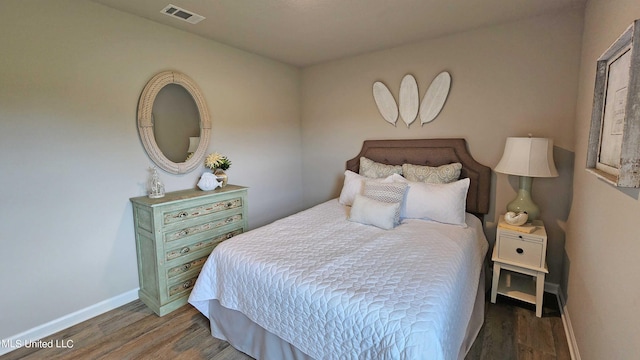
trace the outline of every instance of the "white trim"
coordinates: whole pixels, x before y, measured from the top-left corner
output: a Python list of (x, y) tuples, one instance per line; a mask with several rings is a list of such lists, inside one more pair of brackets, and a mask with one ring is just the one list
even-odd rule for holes
[(567, 305), (562, 292), (558, 292), (558, 300), (562, 315), (562, 318), (565, 330), (569, 345), (569, 348), (572, 360), (581, 360), (581, 358), (578, 349), (577, 343), (570, 319)]
[(578, 349), (577, 343), (568, 312), (568, 310), (564, 296), (558, 284), (549, 283), (545, 283), (545, 291), (552, 293), (556, 296), (560, 310), (564, 329), (567, 340), (571, 358), (573, 360), (581, 360), (581, 358)]
[(25, 342), (36, 341), (56, 333), (67, 328), (117, 308), (130, 302), (138, 299), (138, 290), (137, 288), (111, 298), (51, 321), (10, 337), (2, 340), (3, 344), (0, 348), (0, 356), (17, 349), (19, 347), (8, 346), (4, 346), (10, 344), (25, 344)]

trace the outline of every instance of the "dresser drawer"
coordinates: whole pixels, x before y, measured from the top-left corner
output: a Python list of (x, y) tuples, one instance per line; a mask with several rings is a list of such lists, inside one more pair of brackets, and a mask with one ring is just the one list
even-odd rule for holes
[(498, 242), (498, 257), (501, 259), (521, 264), (527, 266), (542, 268), (543, 250), (543, 243), (539, 241), (534, 241), (526, 240), (525, 236), (519, 237), (504, 235), (499, 235)]
[(170, 267), (167, 271), (167, 278), (170, 280), (183, 274), (194, 271), (198, 271), (204, 264), (208, 258), (209, 254), (201, 257), (194, 260), (189, 261), (182, 264)]
[(167, 291), (168, 289), (168, 295), (170, 300), (181, 295), (186, 292), (190, 291), (192, 289), (196, 282), (198, 275), (197, 276), (179, 282), (168, 286)]
[(209, 250), (209, 252), (218, 244), (223, 241), (231, 238), (243, 232), (243, 228), (228, 231), (222, 234), (188, 245), (167, 251), (164, 258), (168, 261), (172, 260), (194, 253), (198, 251)]
[(213, 203), (176, 210), (165, 213), (164, 218), (164, 224), (166, 225), (211, 214), (221, 211), (240, 208), (244, 205), (241, 197), (240, 197), (219, 201)]
[(201, 224), (193, 225), (186, 227), (177, 229), (164, 233), (164, 242), (170, 242), (188, 237), (189, 236), (201, 233), (236, 223), (242, 223), (243, 217), (241, 213), (237, 214), (233, 214), (223, 218), (214, 219)]

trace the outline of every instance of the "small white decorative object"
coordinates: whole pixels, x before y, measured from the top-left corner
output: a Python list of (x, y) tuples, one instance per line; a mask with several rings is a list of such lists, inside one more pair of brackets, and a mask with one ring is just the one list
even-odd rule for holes
[(398, 107), (393, 96), (387, 86), (380, 81), (376, 81), (373, 85), (373, 93), (374, 99), (379, 110), (384, 119), (388, 122), (395, 126), (396, 122), (398, 118)]
[(517, 213), (512, 211), (508, 211), (504, 216), (505, 221), (506, 223), (511, 225), (520, 226), (526, 223), (528, 219), (528, 214), (525, 212), (521, 212)]
[(420, 106), (420, 113), (421, 125), (433, 121), (438, 115), (444, 106), (450, 89), (451, 81), (451, 75), (445, 71), (436, 76), (425, 94), (422, 102)]
[(412, 122), (414, 122), (417, 117), (420, 104), (419, 101), (418, 85), (415, 78), (410, 74), (408, 74), (402, 79), (399, 92), (399, 111), (402, 118), (408, 128)]
[(218, 187), (222, 187), (222, 182), (218, 181), (218, 180), (214, 174), (208, 172), (204, 173), (203, 173), (200, 179), (197, 184), (198, 188), (199, 188), (204, 191), (207, 191), (214, 190)]
[(158, 175), (156, 167), (150, 169), (151, 173), (148, 184), (148, 198), (161, 198), (165, 196), (165, 191), (164, 186)]

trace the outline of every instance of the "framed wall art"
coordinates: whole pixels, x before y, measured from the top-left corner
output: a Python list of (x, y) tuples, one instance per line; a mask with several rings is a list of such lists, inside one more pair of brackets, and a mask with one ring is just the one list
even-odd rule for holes
[(636, 188), (640, 187), (640, 28), (640, 20), (636, 20), (603, 54), (597, 61), (597, 66), (592, 114), (587, 156), (587, 170), (607, 182), (615, 186)]

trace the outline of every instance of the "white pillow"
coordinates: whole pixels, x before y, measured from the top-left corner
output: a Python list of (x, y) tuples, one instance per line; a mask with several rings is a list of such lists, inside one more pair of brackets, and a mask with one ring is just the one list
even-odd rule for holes
[(375, 200), (359, 194), (356, 194), (350, 213), (348, 220), (368, 225), (372, 225), (386, 230), (393, 229), (395, 225), (395, 219), (396, 213), (400, 207), (400, 203), (388, 203)]
[(339, 199), (339, 203), (343, 205), (351, 206), (355, 198), (356, 194), (360, 194), (362, 191), (363, 180), (366, 179), (365, 177), (349, 170), (346, 170), (344, 174), (345, 176), (344, 182)]
[[(347, 169), (344, 174), (345, 176), (344, 182), (339, 199), (339, 203), (343, 205), (350, 206), (352, 205), (356, 194), (363, 194), (363, 185), (365, 180), (371, 181), (371, 179), (361, 175)], [(384, 179), (376, 179), (376, 181), (385, 182), (394, 182), (394, 177), (390, 176)], [(401, 176), (396, 174), (397, 176)]]
[[(403, 182), (393, 182), (391, 176), (385, 179), (368, 180), (364, 182), (362, 194), (368, 198), (387, 203), (396, 203), (401, 204), (404, 198), (408, 184)], [(397, 226), (400, 222), (400, 207), (398, 207), (394, 221)]]
[(403, 181), (408, 182), (409, 187), (406, 193), (406, 197), (401, 210), (401, 218), (408, 218), (427, 219), (442, 223), (466, 226), (465, 218), (466, 206), (466, 198), (470, 181), (468, 178), (446, 184), (432, 184), (417, 182), (410, 182), (403, 178), (401, 180), (396, 178), (397, 181)]

